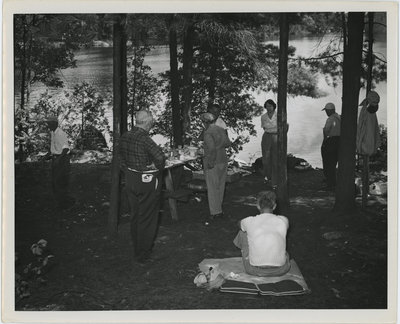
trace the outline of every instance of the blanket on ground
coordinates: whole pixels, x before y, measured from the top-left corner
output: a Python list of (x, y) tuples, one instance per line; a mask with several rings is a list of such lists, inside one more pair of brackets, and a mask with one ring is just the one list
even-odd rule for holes
[(216, 270), (224, 277), (225, 281), (220, 287), (220, 291), (225, 292), (270, 295), (280, 296), (287, 295), (295, 295), (309, 293), (310, 291), (304, 278), (300, 271), (299, 267), (293, 259), (290, 260), (291, 267), (288, 273), (282, 276), (276, 277), (260, 277), (249, 275), (245, 271), (241, 257), (231, 257), (233, 258), (215, 259), (204, 259), (199, 265), (199, 269), (204, 272), (207, 272), (211, 268)]

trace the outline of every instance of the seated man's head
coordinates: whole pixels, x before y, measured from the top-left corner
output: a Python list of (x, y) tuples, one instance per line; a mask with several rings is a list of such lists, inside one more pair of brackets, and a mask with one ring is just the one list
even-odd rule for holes
[(146, 130), (147, 131), (148, 131), (152, 128), (154, 121), (153, 117), (150, 111), (146, 110), (141, 110), (136, 113), (136, 126)]
[(210, 108), (207, 110), (211, 113), (217, 118), (219, 117), (221, 109), (219, 105), (217, 104), (212, 104)]
[(48, 127), (51, 131), (55, 131), (57, 129), (58, 125), (58, 118), (56, 116), (52, 115), (48, 117), (47, 117), (45, 121), (46, 121)]
[(276, 200), (277, 198), (275, 192), (271, 191), (263, 191), (258, 194), (257, 199), (257, 208), (258, 208), (260, 212), (267, 212), (272, 213), (273, 211), (276, 207)]

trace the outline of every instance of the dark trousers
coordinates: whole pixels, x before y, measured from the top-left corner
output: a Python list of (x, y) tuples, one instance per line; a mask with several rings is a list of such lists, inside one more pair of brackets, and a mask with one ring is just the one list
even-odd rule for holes
[(327, 181), (327, 187), (334, 187), (336, 184), (336, 166), (338, 162), (339, 152), (340, 136), (335, 136), (324, 139), (323, 143), (321, 147), (321, 152), (323, 165), (323, 169), (324, 175)]
[(69, 200), (70, 199), (68, 191), (69, 184), (70, 170), (70, 159), (69, 155), (65, 154), (66, 155), (53, 155), (52, 160), (51, 175), (52, 187), (53, 193), (57, 202), (61, 207), (65, 207)]
[(158, 218), (160, 203), (161, 181), (161, 173), (141, 173), (128, 170), (125, 176), (126, 178), (126, 189), (131, 215), (131, 235), (134, 248), (134, 253), (136, 258), (141, 259), (148, 257), (151, 252), (156, 234), (158, 225)]
[(277, 147), (278, 147), (277, 140), (277, 134), (272, 134), (264, 132), (261, 143), (262, 154), (263, 170), (264, 175), (270, 180), (273, 185), (277, 185), (277, 167), (278, 159), (277, 154), (278, 156)]

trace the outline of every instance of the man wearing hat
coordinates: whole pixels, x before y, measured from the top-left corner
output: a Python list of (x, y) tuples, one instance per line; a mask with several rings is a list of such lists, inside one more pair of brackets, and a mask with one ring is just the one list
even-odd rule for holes
[(333, 190), (336, 185), (336, 166), (338, 162), (339, 153), (340, 133), (341, 122), (340, 115), (337, 114), (335, 110), (335, 105), (332, 103), (327, 103), (322, 110), (326, 112), (328, 118), (323, 129), (323, 135), (324, 139), (321, 147), (321, 151), (323, 166), (323, 170), (327, 185), (327, 190)]
[(206, 112), (201, 117), (205, 125), (204, 138), (204, 151), (203, 164), (206, 183), (210, 215), (210, 219), (214, 219), (223, 216), (222, 204), (224, 196), (227, 173), (227, 155), (224, 147), (230, 146), (230, 141), (225, 130), (215, 124), (216, 118), (212, 113)]
[(50, 154), (52, 161), (51, 173), (52, 185), (52, 189), (59, 208), (65, 209), (73, 205), (74, 199), (69, 196), (68, 192), (70, 168), (69, 146), (67, 134), (59, 127), (57, 116), (49, 116), (46, 120), (47, 125), (50, 130), (51, 139), (50, 150)]
[(376, 153), (381, 144), (380, 135), (380, 131), (376, 113), (379, 107), (380, 98), (378, 94), (374, 91), (369, 91), (366, 98), (358, 105), (362, 107), (359, 115), (357, 127), (357, 132), (356, 149), (359, 154), (370, 156)]

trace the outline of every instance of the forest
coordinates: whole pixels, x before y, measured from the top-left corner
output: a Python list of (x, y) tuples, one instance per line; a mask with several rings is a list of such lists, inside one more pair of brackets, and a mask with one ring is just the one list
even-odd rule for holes
[[(177, 222), (170, 222), (171, 215), (164, 209), (157, 241), (161, 261), (147, 272), (128, 261), (119, 267), (121, 259), (130, 260), (126, 246), (129, 239), (122, 180), (116, 147), (120, 136), (135, 124), (135, 112), (148, 108), (157, 118), (151, 134), (161, 134), (168, 139), (167, 147), (187, 146), (202, 133), (201, 115), (215, 102), (224, 108), (221, 115), (236, 138), (229, 149), (229, 155), (239, 152), (255, 132), (252, 118), (264, 109), (250, 93), (258, 91), (275, 93), (277, 97), (279, 181), (276, 191), (281, 211), (288, 215), (291, 225), (288, 247), (295, 257), (313, 291), (298, 302), (290, 297), (268, 300), (272, 308), (338, 309), (369, 308), (385, 309), (387, 305), (387, 200), (368, 196), (369, 202), (362, 201), (355, 187), (356, 172), (360, 171), (356, 159), (357, 109), (361, 90), (369, 91), (388, 79), (386, 57), (374, 51), (374, 38), (387, 36), (385, 12), (331, 12), (259, 13), (92, 14), (14, 14), (14, 137), (16, 197), (16, 275), (15, 300), (17, 310), (121, 310), (266, 308), (263, 300), (227, 298), (221, 301), (216, 293), (191, 288), (196, 265), (203, 257), (234, 256), (238, 253), (232, 246), (230, 237), (237, 229), (237, 221), (246, 213), (254, 212), (254, 204), (248, 204), (249, 197), (265, 187), (259, 174), (255, 173), (228, 187), (226, 195), (228, 219), (207, 228), (200, 226), (206, 199), (201, 193), (178, 205), (184, 216)], [(287, 167), (287, 98), (299, 96), (317, 98), (325, 96), (317, 82), (316, 74), (322, 74), (332, 86), (342, 85), (342, 127), (336, 192), (320, 192), (321, 170), (297, 173)], [(82, 137), (86, 130), (95, 129), (111, 138), (106, 150), (111, 158), (106, 164), (74, 165), (72, 185), (78, 200), (71, 210), (55, 212), (52, 205), (50, 189), (38, 190), (49, 176), (48, 165), (40, 160), (41, 154), (49, 149), (50, 136), (44, 120), (54, 113), (71, 139), (74, 150), (85, 150)], [(113, 88), (105, 92), (84, 81), (65, 91), (61, 72), (76, 67), (76, 50), (97, 46), (110, 46), (113, 51)], [(296, 56), (296, 48), (288, 45), (289, 38), (297, 35), (329, 36), (333, 42), (320, 49), (318, 57)], [(156, 75), (145, 62), (146, 55), (156, 46), (167, 46), (169, 51), (169, 71)], [(363, 157), (363, 164), (379, 162), (379, 172), (387, 173), (387, 129), (381, 128), (382, 143), (376, 155)], [(55, 259), (38, 257), (26, 247), (35, 242), (35, 251), (44, 237), (55, 251)], [(36, 101), (32, 99), (32, 88), (40, 83), (47, 88)], [(126, 275), (127, 271), (140, 279), (133, 282)], [(364, 173), (364, 191), (371, 181)], [(107, 110), (112, 110), (112, 121), (106, 118)], [(270, 45), (271, 40), (278, 41), (278, 45)]]

